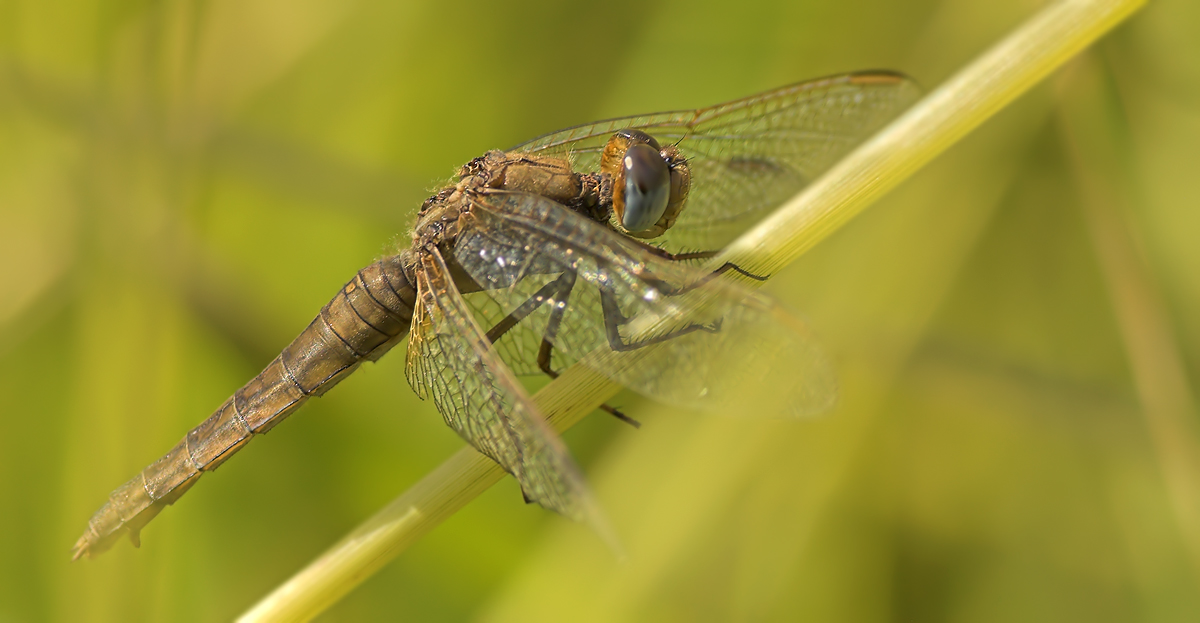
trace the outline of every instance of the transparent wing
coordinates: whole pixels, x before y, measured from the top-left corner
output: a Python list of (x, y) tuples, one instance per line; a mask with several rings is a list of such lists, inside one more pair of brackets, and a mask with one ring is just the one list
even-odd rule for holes
[(482, 453), (493, 459), (518, 480), (526, 499), (570, 517), (600, 527), (602, 523), (581, 476), (565, 447), (538, 412), (521, 386), (498, 358), (457, 291), (448, 279), (448, 270), (437, 251), (424, 253), (417, 275), (418, 304), (409, 345), (407, 367), (409, 382), (420, 396), (430, 395), (447, 424)]
[[(518, 376), (545, 375), (538, 362), (538, 356), (545, 331), (548, 308), (538, 310), (506, 331), (493, 344), (503, 362)], [(463, 295), (480, 326), (494, 328), (515, 309), (506, 307), (508, 302), (519, 299), (529, 300), (539, 295), (539, 291), (554, 281), (558, 275), (531, 275), (508, 288), (504, 296), (497, 300), (493, 292), (479, 292)], [(561, 371), (575, 361), (564, 360), (561, 353), (553, 352), (550, 368), (555, 371)]]
[(691, 267), (656, 256), (640, 245), (543, 197), (523, 193), (489, 192), (477, 198), (453, 253), (459, 265), (485, 289), (492, 315), (487, 321), (513, 325), (495, 344), (497, 352), (513, 369), (536, 371), (542, 341), (552, 344), (555, 371), (580, 360), (617, 382), (649, 396), (680, 405), (714, 408), (742, 401), (750, 390), (769, 387), (788, 412), (811, 413), (828, 409), (837, 391), (827, 362), (801, 323), (782, 311), (771, 299)]
[(610, 135), (623, 128), (638, 128), (656, 137), (661, 145), (676, 144), (692, 168), (692, 187), (687, 204), (674, 227), (655, 242), (674, 249), (720, 249), (768, 211), (797, 192), (916, 99), (919, 89), (909, 78), (890, 72), (865, 72), (830, 77), (792, 85), (758, 95), (706, 108), (612, 119), (565, 129), (516, 146), (513, 151), (568, 155), (579, 172), (598, 172), (601, 152)]

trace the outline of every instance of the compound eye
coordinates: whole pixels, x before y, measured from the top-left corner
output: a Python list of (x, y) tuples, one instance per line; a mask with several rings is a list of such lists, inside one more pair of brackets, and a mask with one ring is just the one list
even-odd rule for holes
[(630, 232), (644, 231), (656, 224), (663, 215), (670, 198), (671, 177), (669, 168), (657, 149), (645, 143), (637, 143), (628, 147), (623, 160), (625, 186), (624, 191), (624, 212), (621, 218), (623, 227)]
[(624, 129), (617, 132), (617, 136), (628, 139), (632, 143), (645, 143), (653, 147), (655, 151), (660, 151), (661, 147), (657, 140), (652, 136), (643, 131), (635, 129)]

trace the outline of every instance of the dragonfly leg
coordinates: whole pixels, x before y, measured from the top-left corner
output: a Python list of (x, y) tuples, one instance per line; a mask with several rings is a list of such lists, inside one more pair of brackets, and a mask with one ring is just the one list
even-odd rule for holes
[[(666, 260), (678, 262), (712, 258), (719, 254), (717, 250), (680, 253), (672, 253), (658, 247), (639, 241), (634, 241), (653, 254)], [(709, 277), (690, 287), (694, 287), (705, 282), (713, 276), (722, 274), (731, 270), (757, 281), (766, 281), (770, 275), (760, 275), (750, 272), (731, 262), (725, 262), (722, 266), (714, 270)]]
[(630, 321), (620, 310), (616, 300), (610, 291), (601, 288), (601, 301), (606, 330), (607, 339), (611, 348), (615, 351), (622, 352), (634, 350), (680, 337), (684, 335), (698, 331), (713, 333), (720, 332), (722, 319), (718, 319), (710, 324), (691, 323), (679, 329), (633, 342), (625, 342), (620, 334), (619, 327)]
[[(549, 341), (544, 339), (539, 350), (538, 360), (539, 368), (548, 376), (552, 379), (558, 378), (559, 374), (550, 367), (550, 362), (553, 346)], [(600, 406), (599, 409), (636, 428), (640, 428), (641, 424), (639, 421), (627, 415), (620, 410), (605, 403)]]
[(703, 277), (693, 282), (681, 286), (677, 286), (657, 279), (648, 279), (647, 281), (655, 285), (664, 296), (679, 296), (704, 285), (716, 277), (732, 270), (749, 278), (759, 281), (764, 281), (769, 278), (751, 273), (730, 262), (727, 262), (720, 267), (712, 271)]
[[(556, 305), (551, 311), (544, 336), (539, 348), (537, 363), (541, 370), (553, 380), (560, 375), (552, 369), (551, 363), (553, 344), (566, 309), (565, 305)], [(640, 428), (641, 423), (608, 404), (601, 404), (600, 409), (636, 428)], [(572, 277), (565, 285), (560, 295), (563, 302), (567, 301), (575, 283), (574, 273), (569, 273)]]
[(569, 293), (575, 277), (574, 273), (565, 272), (556, 279), (545, 285), (507, 316), (499, 321), (488, 331), (486, 336), (490, 343), (494, 343), (510, 330), (545, 303), (561, 292), (564, 286), (568, 286), (565, 292)]
[[(559, 302), (551, 312), (546, 332), (539, 348), (538, 367), (553, 380), (560, 375), (553, 370), (550, 364), (554, 340), (565, 311), (565, 305), (575, 284), (575, 273), (569, 271), (544, 286), (512, 312), (489, 330), (487, 336), (490, 343), (494, 343), (521, 321), (548, 301), (555, 300)], [(641, 424), (613, 407), (603, 403), (600, 409), (637, 428)]]
[(766, 281), (770, 275), (760, 275), (750, 272), (731, 262), (726, 262), (721, 266), (709, 274), (713, 276), (722, 274), (731, 270), (756, 281)]

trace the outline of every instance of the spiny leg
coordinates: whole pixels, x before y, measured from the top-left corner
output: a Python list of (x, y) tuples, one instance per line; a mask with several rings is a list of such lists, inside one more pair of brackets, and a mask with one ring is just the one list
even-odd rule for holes
[[(610, 292), (602, 292), (602, 302), (608, 339), (611, 347), (615, 350), (632, 350), (678, 337), (700, 330), (715, 333), (720, 330), (723, 319), (719, 318), (708, 325), (692, 323), (678, 330), (637, 342), (627, 343), (621, 339), (618, 327), (629, 320), (620, 311)], [(763, 276), (752, 273), (731, 262), (726, 262), (719, 267), (694, 282), (679, 286), (654, 278), (644, 279), (665, 296), (679, 296), (704, 285), (716, 277), (732, 270), (744, 276), (759, 281), (766, 281), (770, 276)], [(661, 258), (674, 262), (711, 258), (717, 255), (718, 251), (703, 251), (683, 253), (672, 253), (644, 242), (635, 240), (636, 243)]]
[[(638, 240), (634, 240), (637, 244), (658, 257), (671, 261), (679, 262), (703, 259), (709, 259), (717, 255), (719, 251), (704, 251), (681, 253), (673, 253)], [(765, 276), (752, 273), (731, 262), (725, 262), (723, 265), (712, 271), (708, 277), (691, 286), (694, 287), (705, 282), (715, 276), (732, 270), (749, 278), (759, 281), (766, 281), (770, 275)]]
[(732, 263), (726, 262), (725, 264), (693, 282), (684, 285), (678, 286), (656, 279), (644, 279), (654, 285), (664, 296), (676, 296), (684, 294), (706, 284), (715, 278), (731, 270), (758, 281), (765, 281), (768, 277), (752, 274)]
[(611, 291), (601, 288), (601, 298), (602, 310), (605, 322), (606, 334), (610, 346), (614, 351), (623, 352), (630, 351), (676, 338), (698, 331), (713, 333), (720, 331), (722, 319), (718, 319), (710, 325), (691, 323), (679, 329), (634, 342), (625, 342), (620, 334), (619, 327), (630, 320), (620, 311), (619, 306)]
[(512, 312), (498, 322), (487, 332), (486, 336), (490, 343), (494, 343), (519, 323), (549, 300), (562, 289), (563, 285), (574, 282), (574, 273), (565, 272), (556, 279), (546, 284)]
[[(550, 361), (553, 347), (551, 342), (555, 337), (565, 311), (565, 307), (575, 283), (575, 272), (567, 271), (541, 288), (515, 310), (502, 319), (487, 332), (487, 339), (493, 344), (514, 327), (548, 301), (556, 300), (560, 303), (553, 306), (546, 333), (539, 348), (538, 359), (538, 367), (553, 380), (560, 375), (551, 368)], [(640, 423), (607, 404), (602, 404), (600, 409), (636, 427), (640, 427)]]
[[(575, 284), (575, 274), (570, 272), (571, 278), (560, 293), (560, 304), (552, 307), (543, 339), (539, 348), (537, 363), (540, 369), (553, 380), (560, 375), (552, 369), (551, 363), (553, 344), (566, 309), (566, 303)], [(629, 424), (639, 429), (641, 423), (608, 404), (601, 404), (600, 409)]]

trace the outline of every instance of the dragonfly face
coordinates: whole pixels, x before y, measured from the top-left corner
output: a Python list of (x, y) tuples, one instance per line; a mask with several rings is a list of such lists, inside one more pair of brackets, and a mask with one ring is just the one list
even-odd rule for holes
[(615, 216), (614, 225), (621, 233), (640, 238), (657, 238), (673, 225), (685, 203), (690, 186), (690, 171), (686, 161), (675, 146), (661, 147), (656, 139), (643, 131), (634, 129), (622, 129), (610, 138), (604, 149), (601, 159), (601, 171), (612, 179), (612, 208)]
[(577, 467), (515, 376), (557, 374), (577, 361), (642, 394), (678, 404), (702, 406), (737, 400), (750, 382), (771, 384), (791, 411), (810, 412), (828, 408), (835, 393), (832, 375), (798, 323), (769, 300), (720, 277), (734, 273), (762, 280), (742, 266), (700, 266), (735, 236), (801, 188), (914, 99), (918, 90), (902, 75), (878, 72), (844, 75), (790, 86), (714, 107), (599, 121), (542, 136), (505, 152), (493, 151), (462, 166), (457, 183), (435, 194), (421, 207), (410, 247), (360, 270), (283, 353), (167, 454), (112, 494), (76, 545), (75, 557), (95, 555), (126, 533), (136, 542), (139, 528), (257, 434), (270, 429), (312, 397), (319, 396), (366, 361), (374, 361), (408, 335), (406, 376), (416, 394), (432, 400), (450, 428), (518, 479), (525, 499), (579, 520), (598, 523), (598, 514)]

